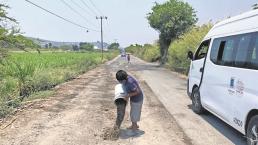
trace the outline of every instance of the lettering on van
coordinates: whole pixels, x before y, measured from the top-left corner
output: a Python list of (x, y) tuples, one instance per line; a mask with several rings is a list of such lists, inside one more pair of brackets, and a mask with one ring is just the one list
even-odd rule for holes
[(236, 94), (239, 96), (243, 96), (244, 92), (244, 83), (242, 81), (238, 80), (236, 84)]
[(229, 87), (228, 92), (230, 95), (243, 96), (244, 94), (244, 88), (245, 90), (244, 83), (240, 80), (238, 78), (237, 82), (236, 80), (233, 76), (232, 78), (231, 76), (230, 83)]
[(241, 120), (240, 120), (235, 117), (234, 119), (233, 117), (233, 122), (237, 125), (241, 127), (242, 127), (243, 124)]

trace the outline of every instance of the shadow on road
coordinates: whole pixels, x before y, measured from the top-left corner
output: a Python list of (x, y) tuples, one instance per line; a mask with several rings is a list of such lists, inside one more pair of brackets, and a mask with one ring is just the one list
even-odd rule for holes
[[(209, 112), (205, 112), (205, 114), (201, 115), (202, 118), (211, 125), (222, 134), (227, 138), (233, 143), (236, 145), (246, 145), (246, 140), (243, 134), (242, 134), (229, 125), (227, 124), (223, 121)], [(188, 108), (191, 109), (192, 109), (192, 105), (188, 105)]]
[(136, 138), (142, 136), (144, 133), (145, 135), (145, 132), (141, 130), (138, 130), (134, 131), (130, 129), (121, 129), (120, 132), (120, 137), (121, 139)]

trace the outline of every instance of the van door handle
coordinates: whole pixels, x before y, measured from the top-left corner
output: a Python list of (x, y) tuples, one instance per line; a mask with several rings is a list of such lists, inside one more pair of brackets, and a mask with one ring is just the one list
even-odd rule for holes
[(200, 68), (200, 72), (203, 72), (203, 68), (204, 67)]

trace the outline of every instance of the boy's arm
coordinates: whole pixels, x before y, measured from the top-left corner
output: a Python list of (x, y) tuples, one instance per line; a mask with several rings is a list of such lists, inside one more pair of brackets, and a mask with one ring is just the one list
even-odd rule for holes
[(138, 87), (137, 87), (135, 91), (132, 92), (127, 94), (126, 98), (128, 99), (128, 98), (136, 96), (140, 94), (140, 91)]

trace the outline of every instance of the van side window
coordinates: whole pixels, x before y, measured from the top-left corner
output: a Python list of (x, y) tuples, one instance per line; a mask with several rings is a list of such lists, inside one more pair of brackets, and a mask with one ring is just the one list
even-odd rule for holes
[(203, 42), (202, 42), (200, 46), (196, 52), (195, 55), (194, 60), (196, 60), (204, 58), (206, 55), (209, 47), (210, 41), (211, 40), (207, 40)]
[(214, 42), (213, 43), (211, 49), (210, 58), (213, 63), (217, 64), (218, 52), (220, 46), (221, 40), (217, 39), (216, 39), (212, 41)]
[(257, 32), (255, 33), (250, 33), (232, 36), (222, 38), (218, 38), (214, 39), (211, 48), (210, 60), (215, 64), (220, 65), (236, 67), (241, 68), (254, 69), (258, 70), (258, 34)]
[[(222, 57), (220, 58), (218, 58), (218, 62), (221, 61), (221, 64), (227, 66), (232, 66), (234, 61), (233, 57), (234, 45), (234, 41), (235, 43), (234, 39), (229, 39), (225, 41), (222, 41), (220, 45), (220, 49), (222, 49), (223, 52), (221, 52), (222, 53)], [(220, 53), (221, 50), (219, 50), (219, 56), (220, 54)]]
[(234, 54), (233, 56), (234, 51), (234, 47), (236, 42), (236, 38), (234, 37), (227, 37), (229, 38), (219, 39), (215, 39), (213, 43), (213, 45), (211, 49), (211, 61), (215, 63), (215, 64), (229, 66), (233, 66), (234, 58)]
[(245, 68), (247, 64), (247, 60), (250, 55), (251, 58), (252, 53), (249, 49), (249, 47), (251, 40), (251, 36), (253, 35), (250, 34), (246, 35), (240, 36), (239, 43), (237, 49), (235, 61), (235, 65), (236, 67)]
[(226, 42), (227, 41), (221, 41), (219, 47), (217, 59), (217, 63), (220, 64), (222, 64), (222, 59), (223, 55)]
[(250, 58), (252, 59), (249, 59), (247, 68), (254, 69), (258, 70), (258, 36), (257, 34), (255, 41), (253, 48), (252, 46), (250, 50), (251, 51), (251, 55)]

